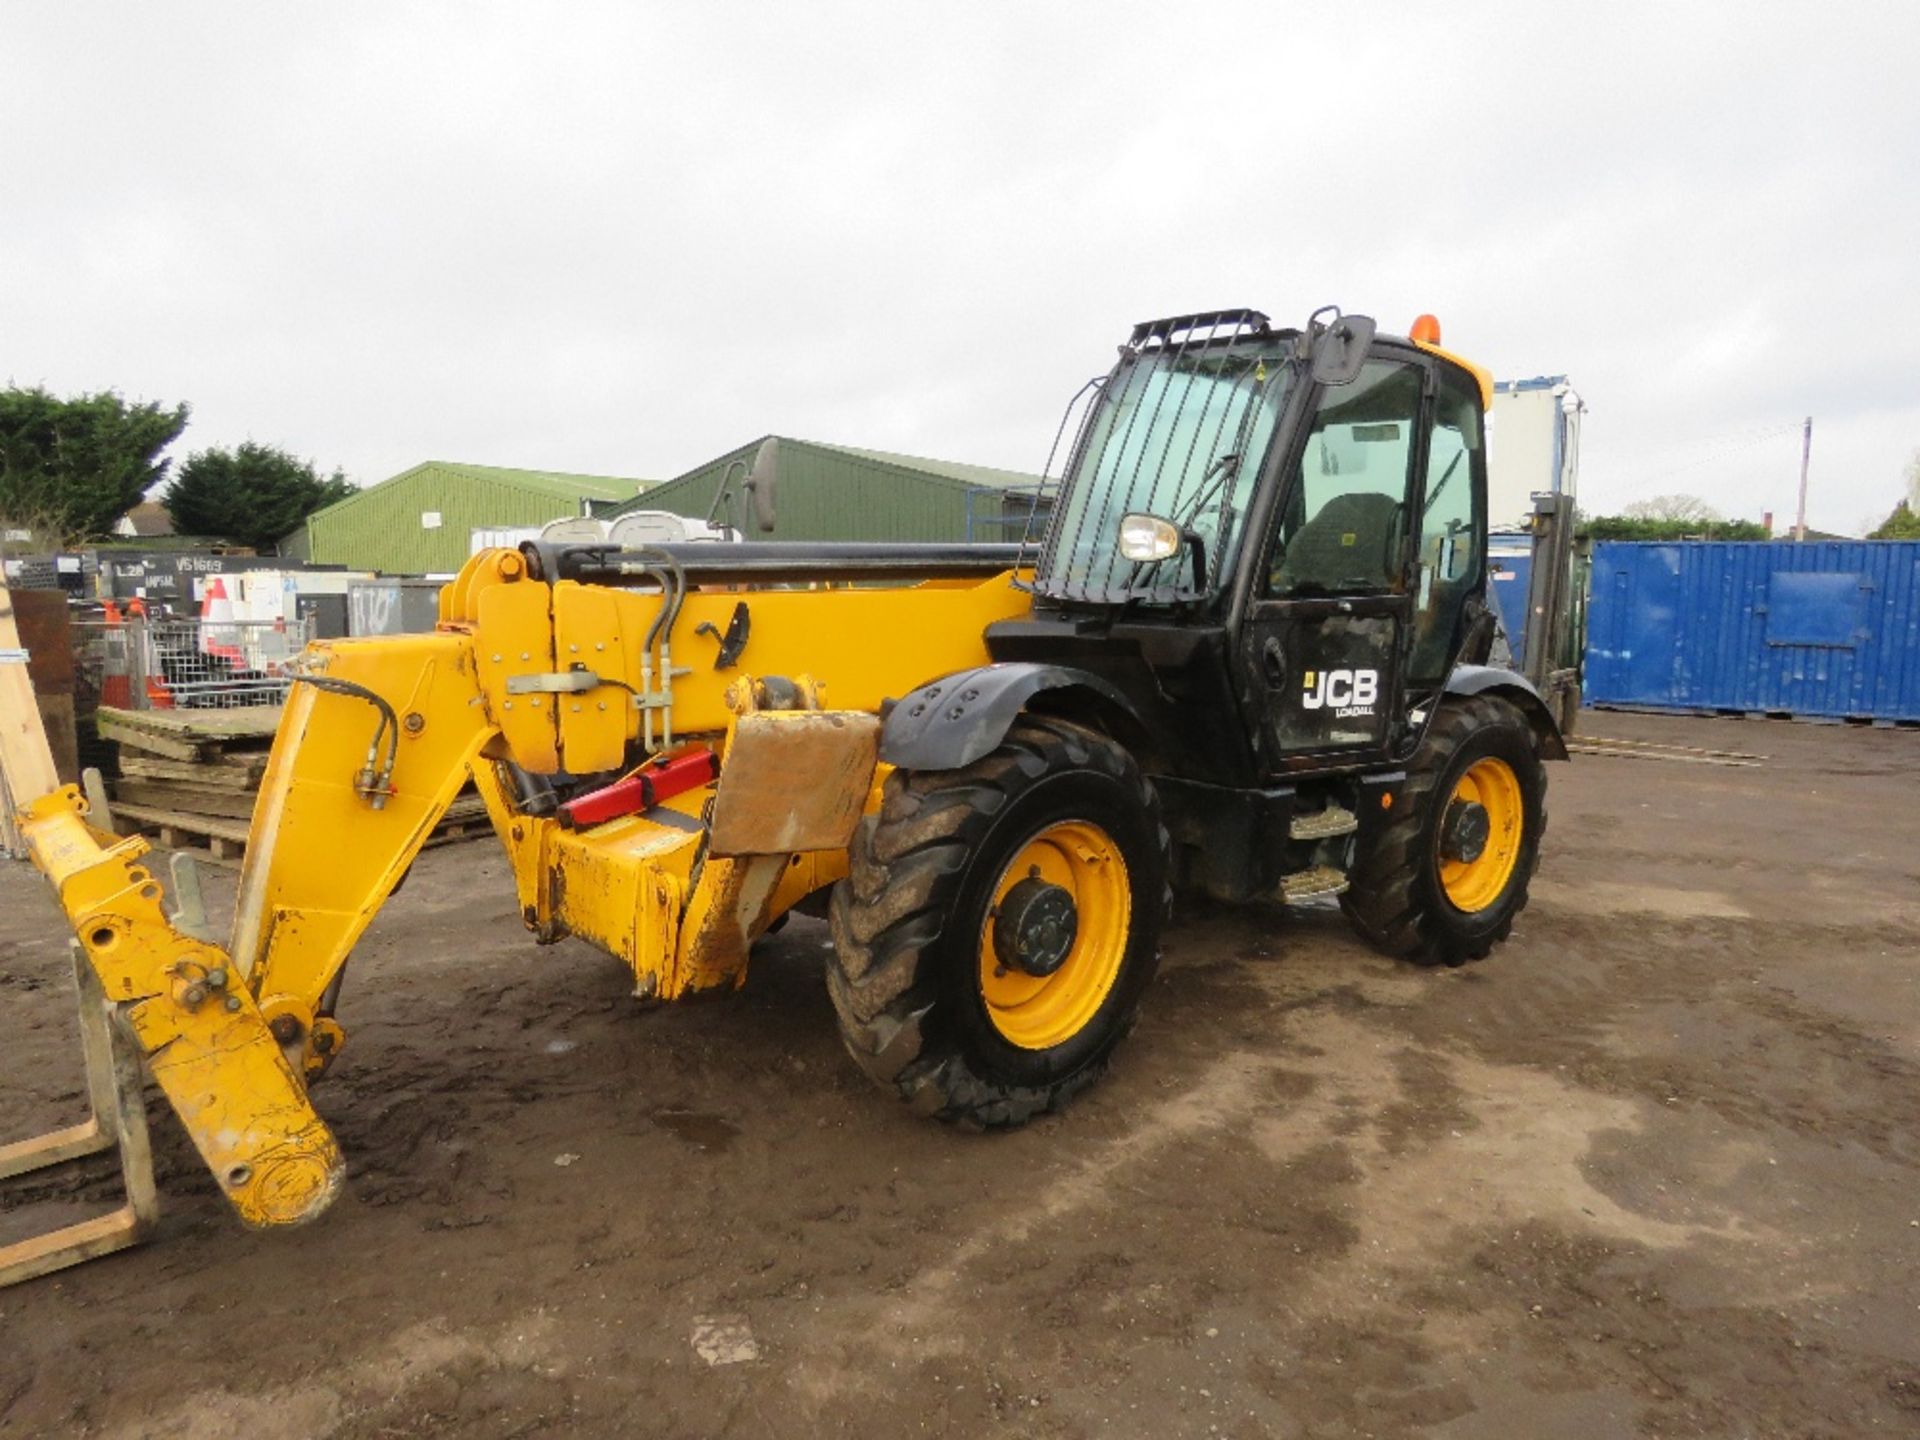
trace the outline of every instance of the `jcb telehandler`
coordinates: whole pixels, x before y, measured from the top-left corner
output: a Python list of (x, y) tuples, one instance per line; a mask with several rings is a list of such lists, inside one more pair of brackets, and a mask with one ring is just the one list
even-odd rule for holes
[[(25, 795), (19, 816), (36, 862), (54, 883), (92, 970), (241, 1218), (263, 1227), (308, 1221), (338, 1192), (343, 1160), (307, 1093), (346, 1042), (335, 1011), (350, 950), (470, 776), (511, 859), (523, 922), (542, 943), (578, 934), (630, 966), (638, 996), (658, 1002), (741, 984), (753, 941), (793, 908), (825, 907), (834, 942), (826, 978), (849, 1052), (875, 1080), (926, 1114), (994, 1128), (1055, 1108), (1096, 1079), (1135, 1018), (1174, 892), (1288, 902), (1333, 894), (1373, 943), (1424, 965), (1484, 957), (1522, 909), (1545, 820), (1542, 760), (1567, 753), (1546, 706), (1514, 672), (1486, 667), (1485, 372), (1443, 350), (1431, 316), (1401, 340), (1330, 309), (1296, 331), (1236, 309), (1137, 325), (1107, 376), (1087, 386), (1058, 483), (1032, 497), (1031, 535), (1017, 547), (742, 542), (617, 549), (536, 544), (478, 553), (443, 591), (435, 633), (312, 644), (290, 695), (261, 788), (228, 945), (170, 914), (141, 842), (94, 829), (75, 789)], [(778, 458), (766, 449), (745, 488), (749, 508), (770, 528)]]

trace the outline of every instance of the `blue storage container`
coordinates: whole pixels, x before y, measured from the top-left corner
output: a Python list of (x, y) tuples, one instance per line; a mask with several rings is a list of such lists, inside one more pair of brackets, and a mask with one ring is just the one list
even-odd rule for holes
[(1490, 545), (1489, 564), (1490, 590), (1508, 639), (1513, 661), (1517, 669), (1525, 655), (1526, 631), (1530, 613), (1529, 603), (1532, 559), (1530, 538), (1524, 548), (1503, 547), (1501, 541), (1506, 537), (1495, 537)]
[(1585, 674), (1587, 703), (1920, 722), (1920, 541), (1768, 542), (1702, 542), (1672, 543), (1601, 542), (1594, 549)]

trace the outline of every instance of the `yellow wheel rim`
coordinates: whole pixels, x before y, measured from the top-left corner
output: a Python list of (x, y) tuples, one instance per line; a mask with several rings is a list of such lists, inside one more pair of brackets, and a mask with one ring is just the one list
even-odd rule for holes
[(1471, 860), (1440, 858), (1440, 878), (1448, 901), (1461, 912), (1474, 913), (1492, 906), (1504, 892), (1518, 862), (1524, 824), (1524, 807), (1520, 783), (1513, 769), (1503, 760), (1489, 757), (1476, 762), (1461, 775), (1447, 804), (1476, 803), (1485, 809), (1488, 821), (1488, 839), (1479, 854)]
[[(1071, 1039), (1091, 1021), (1110, 992), (1124, 960), (1130, 933), (1131, 894), (1126, 864), (1118, 846), (1101, 828), (1088, 822), (1068, 821), (1047, 826), (1027, 843), (998, 877), (979, 941), (979, 984), (990, 1022), (1004, 1039), (1023, 1049), (1046, 1050)], [(994, 914), (1011, 889), (1022, 880), (1035, 877), (1068, 891), (1078, 916), (1075, 937), (1064, 961), (1050, 976), (1034, 976), (1000, 963), (993, 946)]]

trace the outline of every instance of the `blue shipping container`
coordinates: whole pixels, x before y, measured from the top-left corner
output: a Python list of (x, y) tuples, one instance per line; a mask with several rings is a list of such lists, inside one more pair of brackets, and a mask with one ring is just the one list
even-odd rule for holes
[(1920, 541), (1854, 542), (1769, 542), (1599, 543), (1594, 550), (1584, 684), (1588, 703), (1920, 722)]
[(1507, 537), (1495, 537), (1490, 543), (1489, 566), (1490, 592), (1506, 633), (1514, 667), (1520, 668), (1525, 654), (1527, 624), (1530, 617), (1531, 543), (1530, 538), (1525, 549), (1504, 548), (1501, 542)]

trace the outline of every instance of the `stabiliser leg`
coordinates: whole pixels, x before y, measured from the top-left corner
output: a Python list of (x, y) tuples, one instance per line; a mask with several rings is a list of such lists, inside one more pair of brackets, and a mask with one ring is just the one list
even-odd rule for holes
[(136, 1048), (114, 1026), (103, 990), (85, 954), (76, 943), (70, 947), (76, 985), (78, 1013), (91, 1115), (84, 1123), (0, 1148), (0, 1180), (29, 1174), (117, 1146), (126, 1203), (113, 1212), (0, 1247), (0, 1287), (20, 1283), (136, 1244), (147, 1238), (159, 1214), (146, 1121), (142, 1078)]

